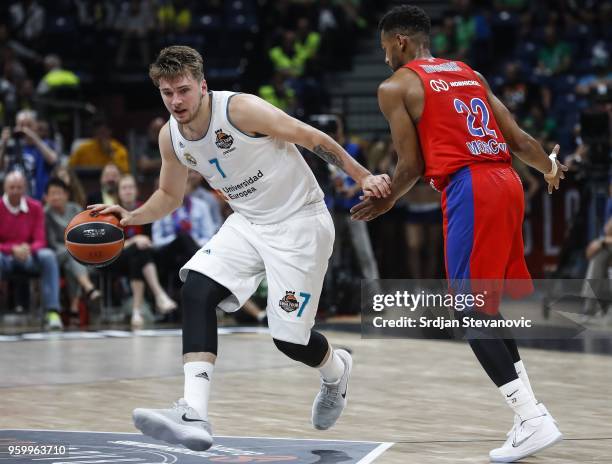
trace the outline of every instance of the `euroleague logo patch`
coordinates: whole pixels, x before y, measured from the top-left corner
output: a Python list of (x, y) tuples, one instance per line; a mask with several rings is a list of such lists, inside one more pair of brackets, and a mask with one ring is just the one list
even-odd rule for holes
[(234, 139), (231, 134), (223, 132), (222, 128), (215, 131), (216, 137), (215, 143), (217, 147), (223, 150), (226, 150), (230, 148), (234, 142)]
[(285, 311), (289, 313), (296, 311), (299, 307), (299, 303), (295, 295), (295, 291), (286, 291), (286, 295), (279, 301), (279, 306)]

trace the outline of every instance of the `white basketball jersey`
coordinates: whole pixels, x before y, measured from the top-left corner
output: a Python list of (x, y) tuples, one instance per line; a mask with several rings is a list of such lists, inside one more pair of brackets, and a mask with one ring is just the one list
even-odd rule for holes
[(169, 123), (171, 138), (176, 156), (182, 164), (201, 173), (212, 187), (218, 191), (229, 203), (233, 209), (255, 224), (267, 224), (278, 223), (295, 214), (309, 205), (321, 204), (324, 196), (313, 174), (295, 145), (269, 136), (250, 136), (236, 128), (229, 120), (228, 102), (236, 93), (224, 91), (210, 91), (212, 113), (208, 129), (203, 138), (194, 141), (185, 139), (180, 132), (177, 121), (171, 115)]

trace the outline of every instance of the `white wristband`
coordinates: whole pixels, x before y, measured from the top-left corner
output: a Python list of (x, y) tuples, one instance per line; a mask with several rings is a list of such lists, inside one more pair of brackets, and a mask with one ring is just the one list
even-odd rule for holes
[(557, 156), (555, 153), (549, 155), (549, 158), (552, 162), (552, 166), (551, 170), (547, 175), (553, 176), (557, 176), (556, 175), (558, 168), (556, 160)]

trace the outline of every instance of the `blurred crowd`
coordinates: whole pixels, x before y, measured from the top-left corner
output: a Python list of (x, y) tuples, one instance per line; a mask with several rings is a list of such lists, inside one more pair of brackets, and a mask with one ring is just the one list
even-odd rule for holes
[[(88, 268), (71, 259), (63, 243), (63, 230), (72, 217), (90, 203), (118, 203), (128, 209), (136, 208), (153, 190), (161, 162), (156, 138), (166, 119), (158, 111), (142, 111), (129, 127), (111, 118), (113, 95), (144, 92), (150, 108), (158, 102), (145, 73), (159, 48), (179, 42), (204, 51), (205, 73), (211, 87), (253, 92), (283, 110), (328, 132), (357, 160), (377, 172), (393, 173), (395, 156), (389, 137), (371, 140), (349, 130), (344, 115), (330, 107), (327, 89), (334, 72), (349, 70), (360, 37), (375, 37), (376, 19), (391, 2), (352, 0), (207, 1), (183, 0), (14, 0), (0, 4), (0, 184), (4, 190), (0, 213), (0, 307), (17, 314), (39, 304), (47, 327), (59, 328), (79, 315), (81, 325), (88, 321), (82, 314), (130, 302), (126, 317), (134, 327), (141, 327), (146, 319), (171, 320), (180, 317), (178, 267), (217, 231), (232, 210), (192, 171), (184, 204), (176, 212), (148, 227), (126, 229), (126, 248), (120, 259), (105, 269)], [(605, 207), (608, 194), (610, 97), (612, 78), (610, 62), (612, 3), (607, 1), (579, 0), (532, 2), (524, 0), (455, 0), (433, 25), (431, 47), (435, 56), (465, 60), (487, 77), (492, 88), (524, 128), (550, 150), (555, 142), (562, 145), (562, 159), (571, 166), (573, 178), (581, 193), (580, 211), (570, 226), (558, 264), (582, 262), (579, 273), (600, 276), (608, 272), (612, 209)], [(391, 212), (370, 224), (350, 222), (348, 210), (359, 201), (359, 189), (349, 177), (304, 153), (324, 191), (336, 225), (337, 239), (321, 303), (321, 314), (354, 313), (359, 306), (359, 278), (443, 278), (442, 219), (439, 194), (421, 182)], [(527, 208), (543, 186), (540, 177), (524, 165), (516, 164), (526, 189)], [(243, 317), (260, 323), (265, 317), (265, 284), (245, 307)], [(603, 199), (596, 185), (603, 185), (607, 196)]]

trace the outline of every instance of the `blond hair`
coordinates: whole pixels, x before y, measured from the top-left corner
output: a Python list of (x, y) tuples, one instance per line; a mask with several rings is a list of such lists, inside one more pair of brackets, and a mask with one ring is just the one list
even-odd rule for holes
[(203, 65), (203, 60), (201, 55), (194, 49), (190, 47), (176, 45), (167, 47), (161, 50), (155, 62), (150, 65), (149, 71), (149, 75), (154, 84), (158, 86), (161, 79), (173, 80), (180, 77), (189, 75), (199, 81), (204, 78)]

